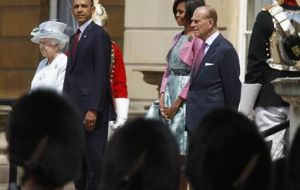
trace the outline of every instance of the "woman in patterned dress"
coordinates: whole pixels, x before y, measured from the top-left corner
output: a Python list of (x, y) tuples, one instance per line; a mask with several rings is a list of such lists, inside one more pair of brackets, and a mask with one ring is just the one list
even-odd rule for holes
[(202, 42), (200, 39), (195, 37), (193, 33), (193, 29), (191, 26), (191, 18), (195, 9), (200, 6), (204, 5), (204, 1), (194, 0), (175, 0), (173, 7), (173, 12), (179, 26), (183, 26), (185, 29), (174, 37), (172, 46), (167, 56), (167, 63), (161, 84), (159, 105), (162, 116), (166, 119), (169, 124), (170, 129), (176, 138), (179, 146), (180, 155), (185, 155), (187, 147), (187, 133), (185, 129), (185, 99), (188, 93), (189, 85), (190, 73), (199, 53)]

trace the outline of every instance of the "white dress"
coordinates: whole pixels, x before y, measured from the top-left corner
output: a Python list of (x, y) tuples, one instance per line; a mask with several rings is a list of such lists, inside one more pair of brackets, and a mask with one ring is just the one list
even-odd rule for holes
[(31, 90), (33, 90), (39, 88), (43, 88), (52, 89), (58, 92), (58, 93), (62, 93), (63, 85), (64, 83), (65, 73), (67, 62), (67, 56), (60, 52), (52, 62), (51, 64), (48, 64), (48, 59), (46, 58), (42, 60), (39, 64), (36, 72), (32, 80), (31, 85)]

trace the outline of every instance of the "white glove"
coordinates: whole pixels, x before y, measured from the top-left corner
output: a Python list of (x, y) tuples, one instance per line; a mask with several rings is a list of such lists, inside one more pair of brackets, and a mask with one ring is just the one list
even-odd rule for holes
[(117, 116), (117, 117), (116, 121), (109, 121), (108, 132), (108, 141), (110, 138), (117, 129), (124, 125), (126, 121), (128, 116), (129, 104), (129, 99), (127, 98), (115, 98), (114, 101), (115, 109)]
[(255, 103), (259, 92), (261, 87), (261, 84), (257, 83), (253, 84), (249, 84), (243, 83), (241, 89), (241, 96), (238, 111), (244, 114), (245, 116), (250, 117), (251, 117), (251, 113), (253, 109)]

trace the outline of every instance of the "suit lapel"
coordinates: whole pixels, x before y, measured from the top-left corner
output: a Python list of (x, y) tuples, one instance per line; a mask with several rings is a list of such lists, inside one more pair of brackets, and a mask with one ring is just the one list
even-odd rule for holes
[(70, 38), (69, 48), (68, 53), (68, 62), (70, 63), (69, 66), (70, 64), (70, 69), (68, 70), (71, 70), (73, 68), (74, 64), (73, 58), (72, 55), (73, 50), (73, 46), (75, 35), (74, 33)]
[(191, 86), (198, 82), (199, 81), (198, 79), (200, 71), (202, 70), (205, 65), (205, 63), (209, 60), (210, 60), (211, 57), (216, 56), (214, 55), (217, 48), (218, 47), (221, 40), (223, 38), (221, 34), (218, 35), (218, 36), (213, 42), (206, 53), (201, 61), (200, 65), (196, 71), (195, 70), (192, 76), (192, 79)]

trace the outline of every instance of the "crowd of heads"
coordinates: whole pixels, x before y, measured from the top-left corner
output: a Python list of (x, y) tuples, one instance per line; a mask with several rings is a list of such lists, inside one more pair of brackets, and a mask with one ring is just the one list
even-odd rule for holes
[[(205, 117), (193, 133), (190, 140), (185, 171), (193, 190), (211, 190), (215, 189), (232, 190), (241, 189), (245, 190), (255, 189), (260, 190), (271, 189), (299, 189), (299, 162), (300, 130), (296, 135), (290, 151), (287, 157), (277, 162), (281, 164), (274, 175), (269, 149), (254, 123), (238, 112), (228, 109), (222, 109), (213, 111)], [(21, 97), (13, 106), (8, 127), (9, 157), (10, 162), (20, 166), (25, 170), (22, 180), (23, 184), (30, 182), (39, 187), (55, 188), (60, 187), (78, 178), (84, 149), (84, 138), (77, 111), (64, 97), (48, 90), (35, 90)], [(154, 120), (140, 118), (129, 122), (115, 133), (109, 142), (103, 160), (102, 175), (98, 190), (137, 189), (151, 189), (172, 190), (178, 188), (180, 172), (184, 172), (179, 164), (178, 149), (175, 139), (169, 129), (163, 122)], [(283, 176), (283, 179), (279, 179), (282, 183), (277, 182), (279, 176)], [(275, 181), (273, 176), (277, 176)]]

